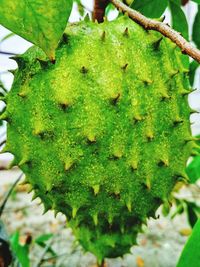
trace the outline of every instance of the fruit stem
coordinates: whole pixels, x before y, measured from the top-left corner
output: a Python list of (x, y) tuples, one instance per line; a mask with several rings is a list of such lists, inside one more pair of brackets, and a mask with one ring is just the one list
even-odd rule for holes
[(105, 261), (104, 260), (99, 264), (98, 263), (97, 267), (106, 267)]
[(104, 21), (105, 11), (107, 6), (109, 2), (109, 0), (95, 0), (94, 3), (93, 19), (93, 21), (96, 21), (97, 19), (98, 23), (102, 23)]
[(181, 2), (183, 6), (187, 4), (189, 1), (190, 0), (182, 0)]

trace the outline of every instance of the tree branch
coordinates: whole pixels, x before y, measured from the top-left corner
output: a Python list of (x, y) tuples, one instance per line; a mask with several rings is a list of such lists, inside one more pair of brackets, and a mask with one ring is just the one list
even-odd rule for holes
[(22, 173), (13, 184), (9, 190), (3, 202), (0, 207), (0, 217), (2, 216), (5, 206), (9, 198), (15, 187), (22, 177), (23, 177), (23, 173)]
[(4, 140), (0, 142), (0, 147), (6, 143), (6, 140)]
[(19, 55), (14, 52), (0, 51), (0, 54), (5, 55), (11, 56), (14, 55)]
[(156, 20), (150, 19), (146, 17), (137, 11), (134, 10), (130, 8), (129, 7), (118, 0), (110, 0), (110, 1), (116, 8), (124, 13), (127, 13), (129, 17), (137, 23), (139, 24), (147, 30), (154, 30), (159, 32), (176, 44), (181, 50), (183, 54), (187, 54), (199, 63), (200, 63), (200, 50), (194, 47), (180, 35), (182, 34), (177, 32), (173, 29), (169, 27), (169, 25), (162, 22)]
[(188, 0), (181, 0), (181, 4), (184, 6), (185, 5), (190, 1)]
[(93, 18), (94, 22), (96, 19), (99, 23), (103, 22), (103, 21), (105, 14), (105, 10), (109, 2), (109, 0), (95, 0), (94, 5)]

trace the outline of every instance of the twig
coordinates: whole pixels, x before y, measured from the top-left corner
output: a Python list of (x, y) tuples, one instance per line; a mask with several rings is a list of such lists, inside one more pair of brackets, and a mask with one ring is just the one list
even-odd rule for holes
[(5, 55), (11, 55), (9, 56), (15, 55), (19, 55), (17, 53), (4, 51), (0, 51), (0, 54)]
[(6, 140), (4, 140), (0, 142), (0, 147), (6, 143)]
[[(43, 250), (41, 255), (38, 260), (38, 261), (35, 265), (35, 267), (37, 267), (41, 266), (41, 265), (45, 260), (46, 262), (45, 258), (44, 258), (49, 249), (53, 244), (54, 243), (57, 236), (55, 233), (54, 237), (53, 235), (49, 243), (45, 245), (47, 246), (44, 247), (44, 250)], [(64, 223), (61, 228), (60, 231), (62, 231), (66, 226), (66, 224)], [(72, 250), (72, 254), (74, 253)]]
[(190, 1), (188, 0), (181, 0), (181, 4), (184, 6), (185, 5)]
[(71, 256), (77, 252), (76, 248), (74, 249), (70, 252), (71, 253), (67, 252), (60, 254), (58, 254), (54, 256), (46, 258), (45, 258), (41, 261), (44, 262), (48, 261), (62, 257), (65, 257), (63, 256), (67, 257)]
[(23, 175), (23, 173), (20, 174), (20, 175), (11, 187), (6, 196), (1, 206), (0, 207), (0, 217), (2, 216), (5, 206), (13, 190), (22, 177)]
[(97, 266), (102, 267), (106, 267), (106, 264), (104, 259), (101, 264)]
[(105, 13), (105, 10), (109, 2), (109, 0), (95, 0), (94, 5), (93, 18), (94, 22), (96, 19), (99, 23), (103, 22)]
[(171, 28), (169, 25), (162, 22), (156, 20), (150, 19), (146, 17), (137, 11), (132, 9), (118, 0), (110, 0), (110, 1), (116, 8), (124, 13), (127, 13), (128, 16), (147, 30), (154, 30), (159, 32), (165, 36), (166, 37), (172, 40), (181, 50), (183, 54), (187, 54), (199, 63), (200, 63), (200, 50), (199, 50), (191, 45), (187, 40), (182, 37), (180, 33)]
[(69, 256), (69, 253), (64, 253), (62, 254), (61, 254), (50, 257), (42, 259), (42, 262), (50, 261), (61, 257)]
[(41, 265), (43, 262), (45, 256), (48, 251), (52, 245), (54, 241), (55, 237), (56, 236), (54, 236), (51, 241), (47, 244), (42, 252), (41, 256), (39, 257), (38, 261), (35, 266), (36, 267), (42, 266)]

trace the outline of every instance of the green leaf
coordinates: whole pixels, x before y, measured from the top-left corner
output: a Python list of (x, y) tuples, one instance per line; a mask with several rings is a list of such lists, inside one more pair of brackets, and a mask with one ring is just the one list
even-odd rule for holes
[(174, 212), (173, 214), (172, 212), (171, 219), (173, 219), (177, 216), (175, 215), (182, 214), (184, 211), (184, 207), (182, 203), (180, 204), (179, 204)]
[(191, 0), (194, 2), (198, 4), (200, 4), (200, 0)]
[(112, 11), (116, 9), (114, 5), (110, 3), (110, 4), (107, 5), (105, 12), (105, 13), (106, 18), (109, 14), (111, 10)]
[(161, 17), (161, 16), (167, 7), (168, 3), (168, 1), (166, 0), (136, 0), (132, 3), (131, 7), (136, 10), (137, 10), (143, 14), (144, 15), (148, 17), (154, 18), (158, 18)]
[(198, 7), (198, 11), (197, 13), (194, 21), (193, 28), (192, 39), (199, 49), (200, 47), (200, 6)]
[(181, 256), (177, 265), (177, 267), (189, 267), (187, 266), (195, 267), (199, 267), (200, 265), (200, 218), (195, 225), (193, 229), (191, 237), (190, 237), (185, 246), (182, 252)]
[(29, 246), (27, 245), (21, 245), (19, 242), (19, 233), (18, 231), (10, 238), (11, 246), (11, 247), (16, 256), (20, 263), (22, 267), (28, 267), (30, 266), (29, 253)]
[(196, 215), (195, 209), (196, 205), (194, 203), (186, 202), (187, 208), (187, 214), (189, 223), (192, 228), (193, 228), (198, 218), (197, 213)]
[(189, 70), (189, 77), (191, 86), (193, 86), (194, 82), (195, 75), (196, 73), (197, 68), (198, 70), (199, 64), (199, 63), (195, 61), (193, 61), (190, 63)]
[(35, 239), (35, 242), (38, 243), (45, 242), (49, 240), (49, 239), (53, 237), (53, 234), (49, 233), (51, 234), (45, 234), (41, 235)]
[(71, 11), (73, 0), (61, 0), (57, 1), (51, 0), (0, 0), (0, 24), (29, 41), (42, 48), (47, 55), (53, 61), (55, 57), (55, 50), (62, 35), (65, 29)]
[(190, 183), (195, 183), (200, 177), (200, 156), (196, 156), (188, 166), (187, 165), (186, 172), (190, 180)]
[[(49, 233), (51, 234), (44, 234), (40, 236), (35, 239), (35, 243), (41, 247), (44, 248), (46, 247), (46, 241), (47, 241), (53, 237), (53, 234)], [(52, 256), (56, 256), (57, 255), (54, 250), (50, 247), (48, 247), (47, 252), (51, 254)]]
[(187, 19), (182, 9), (181, 10), (181, 5), (180, 0), (169, 0), (169, 6), (171, 11), (172, 19), (172, 26), (174, 29), (182, 34), (184, 38), (189, 39), (189, 31)]

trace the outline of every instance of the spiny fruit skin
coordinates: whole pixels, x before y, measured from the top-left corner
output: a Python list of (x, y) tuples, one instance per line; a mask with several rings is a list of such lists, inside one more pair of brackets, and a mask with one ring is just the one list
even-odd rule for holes
[(184, 176), (183, 170), (195, 144), (191, 136), (189, 117), (191, 112), (187, 96), (190, 91), (185, 65), (185, 58), (169, 40), (154, 32), (146, 31), (125, 16), (112, 22), (105, 22), (99, 25), (91, 22), (83, 22), (69, 26), (57, 51), (55, 65), (49, 62), (41, 50), (36, 47), (32, 48), (17, 60), (19, 66), (12, 89), (6, 98), (7, 108), (2, 118), (7, 119), (8, 139), (5, 151), (9, 151), (15, 155), (14, 165), (18, 165), (25, 172), (27, 181), (32, 185), (36, 195), (43, 201), (46, 210), (51, 209), (64, 213), (77, 238), (85, 249), (95, 254), (100, 262), (104, 257), (116, 257), (125, 254), (136, 241), (137, 234), (148, 217), (153, 216), (161, 203), (166, 200), (177, 181)]

